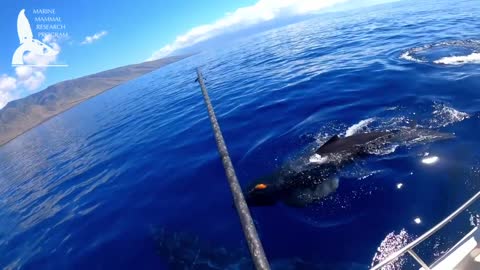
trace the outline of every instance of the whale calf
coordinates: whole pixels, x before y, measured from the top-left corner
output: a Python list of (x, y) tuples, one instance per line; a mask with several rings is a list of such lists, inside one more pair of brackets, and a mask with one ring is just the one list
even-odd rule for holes
[(319, 162), (312, 162), (299, 171), (283, 168), (271, 175), (260, 178), (249, 185), (244, 192), (247, 203), (251, 206), (269, 206), (281, 202), (292, 207), (303, 207), (316, 202), (335, 191), (338, 187), (338, 179), (336, 175), (340, 169), (354, 160), (374, 154), (392, 145), (410, 145), (454, 138), (454, 134), (419, 128), (406, 128), (390, 131), (378, 131), (354, 134), (347, 137), (342, 137), (338, 135), (333, 136), (315, 151), (314, 155)]

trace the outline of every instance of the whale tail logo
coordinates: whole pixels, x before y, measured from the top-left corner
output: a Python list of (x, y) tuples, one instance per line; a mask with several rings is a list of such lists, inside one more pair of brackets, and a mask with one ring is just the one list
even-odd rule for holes
[(18, 15), (17, 24), (17, 29), (19, 40), (20, 46), (16, 50), (13, 56), (12, 61), (12, 65), (25, 65), (23, 57), (25, 53), (28, 52), (38, 55), (43, 56), (55, 56), (59, 52), (42, 42), (38, 40), (33, 38), (33, 36), (30, 24), (25, 14), (25, 9), (22, 9)]

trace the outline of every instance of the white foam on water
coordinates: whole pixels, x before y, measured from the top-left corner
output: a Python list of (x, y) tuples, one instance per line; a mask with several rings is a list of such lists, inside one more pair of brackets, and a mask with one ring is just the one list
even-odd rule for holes
[(440, 137), (437, 135), (420, 135), (420, 136), (412, 140), (405, 143), (405, 145), (409, 146), (411, 145), (418, 144), (424, 142), (434, 141), (436, 139)]
[(411, 55), (411, 51), (407, 51), (403, 53), (400, 57), (402, 59), (413, 62), (422, 63), (426, 62), (426, 61), (419, 59), (416, 58)]
[(476, 214), (470, 213), (470, 219), (469, 217), (470, 225), (475, 227), (477, 226), (480, 226), (480, 215), (478, 214)]
[(398, 109), (400, 107), (398, 106), (393, 106), (385, 108), (385, 111), (393, 111)]
[(380, 119), (377, 130), (387, 131), (396, 130), (404, 126), (409, 125), (409, 121), (411, 121), (405, 116), (397, 116), (395, 117)]
[[(462, 121), (470, 117), (471, 116), (467, 113), (459, 111), (451, 107), (449, 107), (443, 104), (435, 104), (433, 113), (434, 117), (431, 122), (437, 126), (439, 126), (444, 127), (448, 125), (453, 123)], [(434, 127), (436, 126), (431, 126)]]
[[(372, 260), (371, 267), (386, 259), (390, 255), (399, 250), (413, 240), (413, 237), (407, 233), (406, 229), (403, 229), (397, 234), (394, 232), (389, 233), (381, 243), (376, 252)], [(397, 270), (402, 269), (406, 262), (406, 256), (401, 256), (390, 263), (381, 268), (383, 270)]]
[(347, 129), (345, 133), (345, 137), (351, 136), (357, 133), (367, 126), (375, 120), (375, 118), (370, 118), (362, 120), (358, 123), (353, 125)]
[(376, 171), (372, 171), (365, 175), (358, 177), (358, 180), (363, 180), (372, 176), (381, 172), (383, 171), (380, 170), (374, 170)]
[[(479, 51), (480, 47), (480, 40), (452, 40), (448, 41), (443, 41), (435, 43), (427, 44), (409, 49), (401, 54), (400, 58), (408, 61), (420, 63), (428, 63), (446, 65), (459, 65), (469, 63), (480, 63), (480, 55)], [(440, 49), (450, 49), (454, 50), (460, 48), (470, 50), (471, 54), (462, 56), (446, 56), (436, 60), (432, 59), (420, 59), (421, 55), (427, 53), (431, 50)]]
[(387, 155), (392, 153), (396, 151), (396, 149), (400, 146), (397, 144), (393, 144), (389, 145), (383, 146), (379, 148), (372, 148), (367, 150), (368, 153), (374, 155), (378, 155), (382, 156), (383, 155)]
[(325, 156), (322, 156), (318, 154), (314, 154), (309, 158), (309, 162), (311, 163), (318, 164), (323, 164), (328, 162), (329, 160), (329, 158)]
[(473, 53), (468, 55), (462, 56), (454, 56), (444, 57), (434, 61), (435, 64), (454, 65), (461, 65), (471, 63), (469, 64), (476, 63), (480, 63), (480, 53)]

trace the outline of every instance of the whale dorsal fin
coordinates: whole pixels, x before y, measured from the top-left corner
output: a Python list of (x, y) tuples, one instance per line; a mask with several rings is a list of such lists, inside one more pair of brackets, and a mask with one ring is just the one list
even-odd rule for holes
[(323, 144), (323, 145), (327, 145), (332, 143), (340, 139), (341, 138), (337, 135), (335, 135), (331, 137), (328, 141)]
[(332, 143), (337, 141), (341, 138), (337, 135), (334, 135), (319, 148), (316, 151), (317, 154), (321, 154), (322, 153), (322, 149), (326, 146), (327, 146)]
[(17, 19), (17, 28), (20, 44), (22, 44), (27, 40), (31, 40), (33, 37), (31, 27), (27, 18), (25, 14), (25, 10), (24, 9), (20, 11), (20, 12)]

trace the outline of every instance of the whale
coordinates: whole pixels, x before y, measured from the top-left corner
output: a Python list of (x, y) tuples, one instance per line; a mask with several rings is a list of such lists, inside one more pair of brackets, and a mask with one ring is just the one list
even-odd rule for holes
[(407, 146), (455, 138), (454, 134), (421, 128), (404, 128), (399, 130), (364, 132), (345, 137), (336, 134), (330, 138), (313, 153), (309, 163), (300, 170), (295, 170), (287, 166), (269, 175), (259, 178), (248, 185), (244, 191), (245, 198), (249, 206), (271, 206), (280, 202), (293, 207), (304, 207), (317, 202), (334, 192), (339, 186), (338, 172), (347, 165), (353, 161), (373, 155), (392, 146)]
[[(250, 270), (254, 268), (249, 252), (244, 243), (232, 244), (228, 246), (224, 246), (216, 242), (209, 241), (202, 239), (197, 235), (186, 231), (177, 231), (161, 227), (152, 227), (152, 236), (156, 253), (161, 261), (165, 265), (167, 269), (210, 270), (220, 269), (225, 270)], [(365, 270), (369, 267), (360, 264), (348, 262), (324, 262), (307, 260), (296, 256), (290, 257), (285, 258), (281, 257), (271, 258), (269, 262), (272, 269), (279, 270), (305, 269), (314, 270), (323, 270), (327, 269), (344, 270)]]

